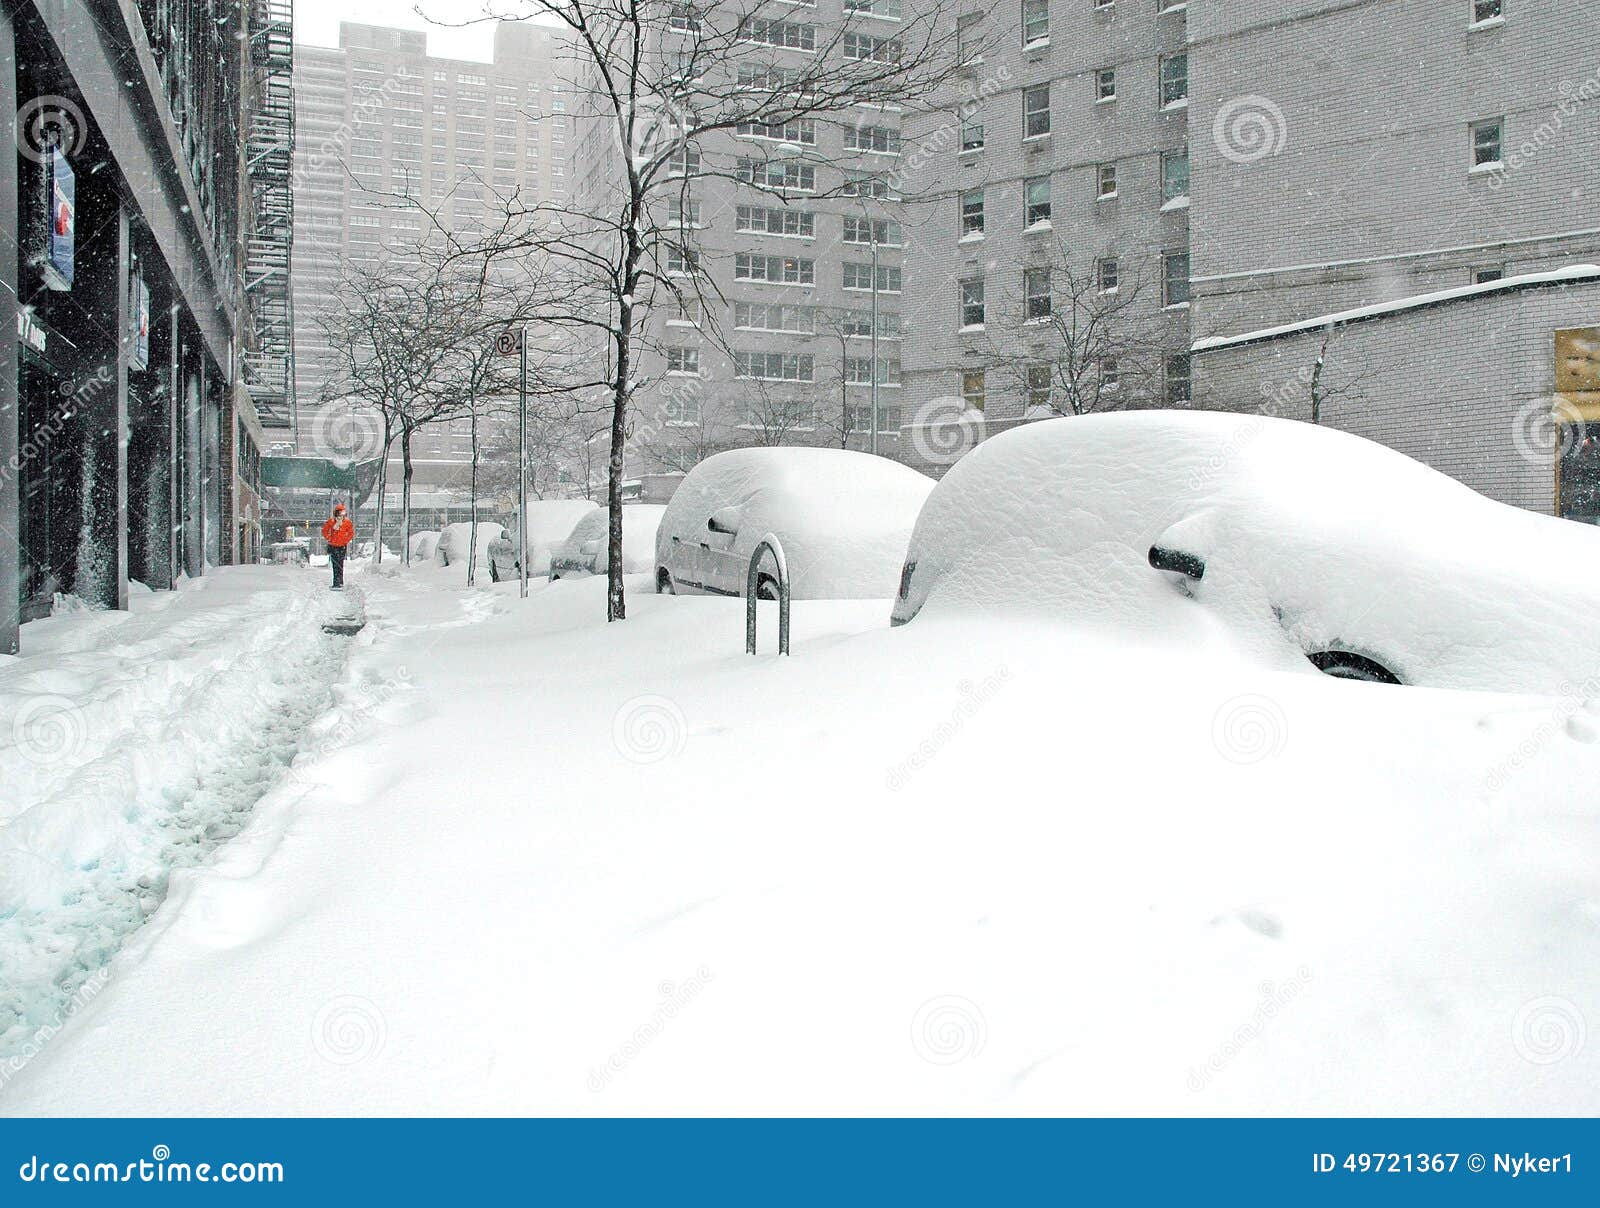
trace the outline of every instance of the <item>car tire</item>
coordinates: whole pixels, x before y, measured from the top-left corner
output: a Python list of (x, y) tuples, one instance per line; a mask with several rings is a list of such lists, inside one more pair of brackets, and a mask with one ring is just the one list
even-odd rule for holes
[(1343, 650), (1329, 650), (1309, 653), (1307, 657), (1319, 671), (1332, 677), (1374, 683), (1397, 685), (1402, 683), (1399, 677), (1382, 664), (1366, 656)]
[(657, 573), (656, 590), (658, 594), (664, 594), (673, 595), (677, 594), (674, 582), (670, 573), (662, 567)]

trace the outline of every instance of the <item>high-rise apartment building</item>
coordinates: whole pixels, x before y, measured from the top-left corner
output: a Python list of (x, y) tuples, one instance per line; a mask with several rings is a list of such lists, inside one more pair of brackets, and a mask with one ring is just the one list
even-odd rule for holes
[[(906, 317), (907, 446), (935, 471), (972, 443), (925, 436), (927, 429), (960, 414), (974, 439), (1036, 416), (1152, 404), (1260, 410), (1349, 429), (1396, 447), (1507, 503), (1587, 518), (1600, 511), (1600, 364), (1600, 269), (1600, 197), (1592, 167), (1600, 158), (1600, 26), (1584, 0), (1260, 0), (1226, 5), (1175, 0), (1012, 0), (1008, 8), (972, 10), (958, 19), (974, 50), (967, 84), (940, 113), (907, 122), (909, 228), (919, 232), (904, 274), (919, 303)], [(1112, 316), (1137, 334), (1098, 338)]]
[[(644, 322), (629, 474), (686, 469), (710, 453), (738, 446), (790, 444), (869, 448), (896, 456), (903, 416), (900, 359), (906, 299), (903, 277), (904, 233), (899, 203), (900, 113), (896, 108), (862, 106), (850, 113), (812, 116), (775, 126), (748, 124), (731, 133), (705, 136), (682, 153), (682, 194), (663, 199), (656, 223), (676, 226), (681, 213), (693, 235), (691, 253), (705, 278), (696, 290), (685, 259), (671, 252), (661, 270), (697, 298), (684, 308), (657, 305)], [(901, 0), (816, 0), (784, 6), (748, 23), (743, 70), (761, 69), (766, 80), (822, 54), (847, 56), (877, 53), (892, 41), (901, 18)], [(618, 189), (615, 119), (603, 111), (583, 111), (585, 88), (580, 76), (575, 101), (580, 108), (573, 165), (575, 206), (584, 212), (603, 213)], [(693, 8), (662, 24), (650, 54), (669, 62), (697, 32)], [(877, 376), (877, 438), (872, 437), (873, 377)]]
[[(515, 191), (524, 205), (565, 196), (569, 150), (565, 96), (557, 80), (559, 34), (544, 26), (506, 21), (496, 27), (491, 63), (429, 56), (425, 33), (342, 22), (339, 48), (295, 47), (297, 106), (295, 293), (297, 386), (300, 403), (299, 445), (306, 454), (339, 455), (338, 436), (364, 430), (342, 421), (341, 404), (327, 400), (332, 363), (318, 317), (339, 280), (343, 261), (370, 266), (385, 254), (402, 255), (424, 235), (425, 215), (398, 202), (406, 194), (463, 231), (486, 219), (500, 198)], [(442, 517), (464, 507), (470, 442), (462, 419), (422, 429), (414, 446), (414, 506)], [(392, 492), (399, 490), (398, 452), (389, 475)]]

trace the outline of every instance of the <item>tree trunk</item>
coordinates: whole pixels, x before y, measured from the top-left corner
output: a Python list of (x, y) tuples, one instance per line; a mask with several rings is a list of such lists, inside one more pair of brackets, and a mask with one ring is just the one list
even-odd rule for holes
[(377, 482), (377, 500), (374, 563), (381, 564), (384, 545), (385, 506), (387, 479), (387, 462), (393, 438), (392, 426), (386, 418), (384, 426), (384, 441), (380, 456), (380, 465)]
[(471, 451), (469, 478), (469, 496), (470, 516), (467, 582), (468, 587), (475, 586), (475, 564), (477, 544), (478, 507), (477, 479), (479, 460), (477, 415), (475, 398), (469, 398), (470, 437)]
[(403, 560), (405, 565), (409, 567), (411, 562), (411, 491), (413, 472), (411, 452), (412, 425), (402, 423), (401, 437), (403, 468), (402, 489), (402, 526)]
[(624, 303), (620, 311), (616, 338), (617, 360), (613, 382), (613, 401), (607, 487), (608, 523), (607, 622), (625, 619), (622, 549), (622, 493), (631, 348), (630, 344), (631, 304)]

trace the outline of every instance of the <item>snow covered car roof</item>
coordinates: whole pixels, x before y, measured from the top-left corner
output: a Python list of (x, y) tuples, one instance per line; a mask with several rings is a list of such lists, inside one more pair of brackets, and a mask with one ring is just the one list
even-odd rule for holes
[(707, 522), (714, 511), (738, 508), (738, 524), (729, 552), (746, 560), (766, 532), (775, 533), (784, 546), (795, 598), (891, 598), (909, 535), (934, 481), (903, 464), (866, 453), (828, 448), (764, 447), (725, 451), (706, 459), (688, 473), (667, 506), (656, 538), (656, 563), (663, 566), (672, 538), (698, 543), (707, 539)]
[(1343, 651), (1376, 664), (1407, 684), (1556, 694), (1600, 673), (1600, 531), (1499, 504), (1391, 449), (1352, 435), (1294, 421), (1231, 413), (1150, 411), (1058, 419), (1017, 428), (986, 441), (952, 467), (927, 500), (911, 539), (893, 619), (901, 624), (924, 612), (1028, 610), (1189, 648), (1215, 640), (1270, 664), (1305, 667), (1305, 657)]

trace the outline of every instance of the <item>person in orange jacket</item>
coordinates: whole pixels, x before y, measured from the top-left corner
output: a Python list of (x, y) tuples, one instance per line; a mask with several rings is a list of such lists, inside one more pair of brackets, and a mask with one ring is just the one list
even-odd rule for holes
[(332, 585), (333, 590), (342, 590), (344, 564), (348, 547), (354, 536), (354, 527), (343, 504), (337, 504), (330, 518), (322, 525), (322, 535), (327, 545), (333, 580)]

